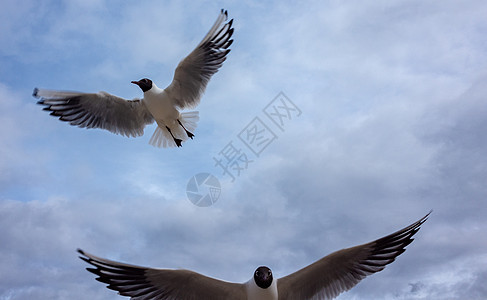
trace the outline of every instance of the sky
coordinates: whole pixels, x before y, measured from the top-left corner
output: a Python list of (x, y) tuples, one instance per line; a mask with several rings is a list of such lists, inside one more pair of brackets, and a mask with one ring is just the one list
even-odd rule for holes
[[(269, 266), (276, 277), (283, 277), (334, 251), (374, 240), (416, 221), (433, 209), (431, 216), (402, 255), (383, 271), (370, 276), (337, 299), (485, 299), (487, 295), (487, 159), (487, 2), (478, 0), (454, 1), (225, 1), (151, 1), (79, 0), (65, 1), (3, 0), (0, 12), (0, 213), (0, 299), (124, 299), (95, 280), (75, 251), (79, 248), (99, 256), (138, 265), (165, 268), (183, 268), (228, 281), (246, 282), (260, 264)], [(43, 111), (31, 94), (34, 87), (89, 92), (106, 91), (130, 100), (142, 96), (140, 89), (129, 81), (149, 77), (162, 88), (170, 84), (176, 64), (196, 46), (215, 21), (221, 8), (227, 9), (235, 29), (232, 51), (220, 71), (213, 76), (198, 108), (200, 119), (194, 137), (179, 148), (159, 149), (147, 144), (156, 126), (150, 124), (142, 137), (128, 138), (97, 129), (80, 129), (59, 121)], [(208, 208), (192, 204), (186, 191), (189, 180), (199, 173), (212, 174), (221, 185), (220, 196)], [(232, 177), (215, 162), (232, 146), (239, 153), (241, 170)], [(246, 131), (257, 123), (266, 125), (268, 130), (256, 153), (244, 142)], [(291, 108), (279, 128), (266, 113), (280, 100)]]

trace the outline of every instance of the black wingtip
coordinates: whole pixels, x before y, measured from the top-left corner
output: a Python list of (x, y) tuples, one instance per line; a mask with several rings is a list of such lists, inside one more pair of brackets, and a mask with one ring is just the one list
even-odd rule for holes
[(91, 264), (90, 260), (91, 260), (89, 256), (81, 249), (78, 248), (77, 251), (81, 256), (78, 256), (79, 258), (87, 263)]
[(37, 96), (39, 89), (38, 88), (34, 88), (32, 96), (35, 96), (33, 97), (38, 98), (38, 94)]
[(431, 209), (422, 219), (426, 220), (431, 214), (433, 211), (433, 209)]
[(433, 209), (432, 209), (420, 220), (421, 222), (421, 224), (428, 220), (429, 217), (433, 211)]

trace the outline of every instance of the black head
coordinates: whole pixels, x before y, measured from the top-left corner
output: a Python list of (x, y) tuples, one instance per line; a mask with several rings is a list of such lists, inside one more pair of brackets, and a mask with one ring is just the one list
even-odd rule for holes
[(273, 279), (272, 272), (269, 268), (264, 266), (259, 266), (254, 273), (254, 280), (258, 287), (265, 289), (269, 287), (272, 283)]
[(144, 93), (152, 88), (152, 82), (151, 80), (147, 78), (144, 78), (138, 81), (131, 81), (131, 83), (136, 84), (141, 88)]

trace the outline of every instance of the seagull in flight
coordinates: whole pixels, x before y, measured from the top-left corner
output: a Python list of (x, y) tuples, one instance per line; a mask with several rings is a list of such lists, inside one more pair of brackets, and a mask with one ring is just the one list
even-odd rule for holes
[(45, 106), (43, 110), (50, 111), (52, 115), (75, 126), (87, 128), (98, 128), (105, 129), (113, 133), (130, 137), (143, 136), (145, 126), (154, 122), (158, 125), (149, 142), (152, 146), (161, 147), (181, 147), (183, 141), (194, 137), (193, 132), (200, 117), (197, 111), (181, 113), (179, 110), (193, 108), (198, 105), (210, 78), (219, 70), (230, 51), (229, 47), (233, 42), (232, 36), (234, 31), (232, 27), (233, 19), (226, 23), (228, 16), (227, 11), (222, 9), (216, 21), (204, 38), (190, 54), (180, 62), (175, 71), (173, 81), (164, 89), (159, 88), (152, 80), (145, 78), (130, 83), (138, 85), (144, 94), (142, 99), (127, 100), (106, 92), (88, 93), (40, 89), (34, 88), (33, 96), (41, 99), (37, 103)]
[(245, 283), (233, 283), (211, 278), (189, 270), (158, 269), (131, 265), (100, 258), (78, 249), (81, 259), (91, 265), (87, 270), (98, 276), (96, 280), (106, 284), (108, 288), (119, 292), (120, 295), (130, 297), (135, 300), (150, 299), (167, 300), (172, 299), (187, 300), (191, 299), (210, 300), (279, 300), (332, 299), (355, 286), (365, 277), (382, 270), (398, 256), (405, 251), (405, 247), (413, 241), (413, 237), (427, 219), (431, 212), (418, 221), (392, 234), (365, 244), (337, 251), (287, 276), (275, 280), (272, 272), (267, 266), (261, 266), (256, 269), (251, 279)]

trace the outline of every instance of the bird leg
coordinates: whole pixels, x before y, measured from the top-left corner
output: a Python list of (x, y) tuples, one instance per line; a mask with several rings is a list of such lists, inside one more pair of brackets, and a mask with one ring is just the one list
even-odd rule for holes
[(185, 130), (188, 137), (192, 139), (193, 139), (194, 135), (194, 134), (188, 131), (183, 125), (178, 118), (177, 120), (181, 127)]
[(177, 147), (181, 147), (182, 146), (181, 144), (182, 140), (180, 139), (176, 139), (168, 126), (166, 126), (166, 128), (169, 132), (174, 140), (175, 144), (176, 142)]

